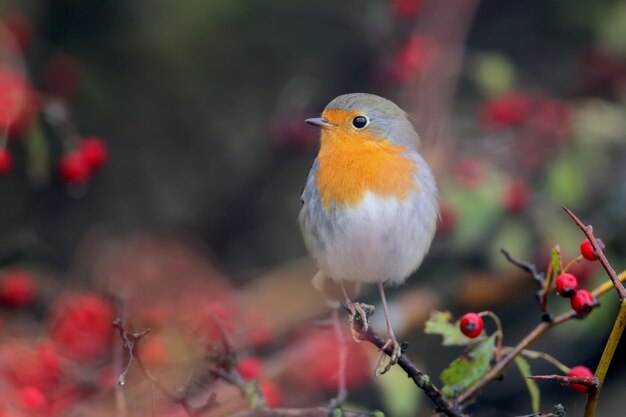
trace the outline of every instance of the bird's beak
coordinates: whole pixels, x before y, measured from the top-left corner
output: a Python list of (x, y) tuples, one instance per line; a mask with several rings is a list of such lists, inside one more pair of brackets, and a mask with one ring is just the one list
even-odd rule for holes
[(306, 123), (316, 126), (323, 127), (330, 127), (334, 125), (330, 124), (326, 118), (310, 118), (305, 120)]

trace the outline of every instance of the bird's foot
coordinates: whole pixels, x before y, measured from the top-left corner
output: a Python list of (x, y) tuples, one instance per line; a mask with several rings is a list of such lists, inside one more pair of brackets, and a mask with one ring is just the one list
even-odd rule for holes
[[(386, 373), (390, 370), (393, 365), (397, 364), (402, 354), (402, 347), (395, 338), (391, 338), (386, 340), (385, 344), (381, 347), (381, 356), (379, 359), (376, 370), (377, 377)], [(390, 354), (388, 354), (384, 351), (391, 350)]]
[[(368, 318), (373, 314), (375, 310), (375, 306), (362, 303), (354, 302), (350, 302), (345, 305), (345, 308), (348, 310), (351, 323), (353, 328), (355, 321), (359, 321), (362, 331), (363, 332), (367, 332), (369, 328)], [(353, 329), (353, 336), (355, 336), (355, 329)], [(356, 336), (354, 340), (357, 340)]]

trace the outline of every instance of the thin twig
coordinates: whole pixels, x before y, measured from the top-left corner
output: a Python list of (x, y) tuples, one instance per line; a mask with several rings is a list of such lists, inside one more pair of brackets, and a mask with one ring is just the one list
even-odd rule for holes
[[(539, 324), (498, 362), (484, 376), (468, 389), (459, 395), (457, 400), (461, 405), (471, 399), (487, 385), (500, 377), (505, 368), (524, 350), (550, 329), (572, 319), (578, 317), (575, 311), (569, 310), (559, 315), (550, 322), (543, 322)], [(592, 292), (593, 297), (599, 297), (605, 294), (613, 288), (612, 281), (608, 281), (595, 288)], [(620, 282), (626, 281), (626, 270), (617, 276)]]
[(551, 375), (538, 375), (528, 376), (527, 379), (537, 380), (541, 380), (554, 381), (559, 383), (564, 386), (567, 386), (573, 384), (586, 386), (591, 390), (595, 390), (599, 387), (599, 382), (598, 378), (594, 377), (570, 377), (562, 375), (553, 374)]
[[(437, 386), (431, 383), (430, 377), (418, 369), (414, 362), (409, 359), (403, 351), (397, 363), (407, 374), (407, 375), (429, 398), (434, 403), (436, 410), (449, 417), (469, 417), (461, 409), (457, 401), (446, 397)], [(369, 342), (381, 350), (390, 357), (393, 353), (392, 347), (385, 343), (387, 342), (375, 332), (372, 327), (363, 322), (359, 315), (355, 314), (351, 319), (353, 332), (360, 340)]]
[(339, 408), (335, 409), (323, 407), (316, 407), (314, 408), (269, 408), (248, 410), (237, 413), (232, 417), (326, 417), (333, 416), (335, 411), (342, 417), (369, 417), (382, 416), (383, 414), (379, 412), (370, 413), (366, 412), (348, 410)]
[(590, 390), (585, 408), (585, 417), (594, 417), (599, 398), (600, 392), (613, 357), (626, 326), (626, 290), (620, 278), (610, 264), (597, 240), (594, 235), (592, 226), (583, 224), (581, 220), (570, 210), (564, 207), (566, 212), (583, 232), (591, 244), (598, 259), (607, 273), (618, 295), (620, 304), (620, 308), (612, 329), (595, 372), (595, 376), (599, 381), (597, 389)]
[(515, 259), (508, 251), (504, 249), (500, 249), (501, 252), (509, 262), (523, 270), (529, 273), (533, 278), (536, 281), (543, 287), (545, 279), (544, 273), (537, 271), (536, 266), (533, 264)]
[(590, 225), (584, 225), (578, 217), (570, 210), (564, 207), (563, 208), (583, 232), (590, 242), (598, 259), (609, 276), (618, 294), (620, 304), (626, 300), (626, 289), (618, 277), (614, 269), (612, 268), (593, 233), (593, 227)]
[(198, 417), (209, 409), (217, 405), (215, 394), (211, 394), (201, 406), (192, 406), (186, 394), (188, 390), (184, 387), (178, 390), (181, 394), (175, 393), (162, 383), (145, 365), (139, 355), (137, 355), (138, 342), (148, 334), (150, 329), (134, 333), (128, 331), (120, 318), (116, 318), (113, 323), (113, 327), (118, 329), (124, 348), (128, 354), (128, 362), (118, 379), (118, 385), (124, 385), (127, 374), (133, 363), (136, 363), (141, 372), (151, 383), (153, 389), (156, 388), (173, 402), (180, 404), (188, 415), (190, 417)]

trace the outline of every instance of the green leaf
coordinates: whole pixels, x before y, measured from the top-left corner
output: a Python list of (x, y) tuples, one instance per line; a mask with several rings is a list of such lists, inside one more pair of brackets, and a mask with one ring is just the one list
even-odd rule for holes
[(583, 156), (578, 155), (573, 152), (563, 152), (550, 166), (546, 176), (547, 184), (547, 191), (555, 202), (561, 205), (571, 207), (577, 207), (585, 196), (587, 181), (587, 174), (579, 168), (586, 165)]
[(487, 95), (495, 95), (515, 88), (517, 81), (517, 75), (515, 67), (509, 58), (502, 54), (497, 53), (485, 53), (477, 54), (474, 59), (472, 75), (479, 88)]
[(451, 322), (452, 314), (448, 312), (433, 311), (429, 319), (425, 324), (425, 328), (424, 332), (427, 334), (435, 334), (443, 337), (442, 345), (446, 346), (461, 345), (469, 345), (478, 341), (484, 340), (486, 337), (483, 333), (477, 338), (471, 339), (467, 337), (461, 332), (458, 322), (453, 323)]
[(376, 382), (382, 394), (382, 401), (384, 406), (385, 414), (391, 417), (408, 417), (415, 416), (418, 412), (423, 397), (415, 394), (415, 386), (412, 380), (408, 379), (405, 372), (398, 366), (394, 366), (382, 378), (376, 378)]
[(462, 392), (471, 386), (488, 372), (491, 368), (491, 362), (494, 356), (496, 335), (494, 334), (476, 345), (467, 353), (456, 359), (441, 373), (440, 378), (443, 384), (442, 392), (448, 397), (452, 397), (457, 393)]
[(525, 359), (518, 355), (515, 359), (515, 362), (525, 382), (530, 395), (532, 409), (534, 413), (539, 413), (540, 405), (540, 391), (536, 381), (527, 378), (532, 375), (529, 363)]
[(552, 249), (551, 251), (551, 255), (552, 271), (554, 276), (558, 276), (561, 272), (562, 266), (562, 261), (560, 247), (559, 245), (555, 245)]
[(41, 185), (45, 184), (49, 181), (50, 163), (50, 152), (48, 142), (41, 126), (38, 122), (30, 132), (25, 144), (27, 152), (27, 172), (32, 183), (36, 185)]

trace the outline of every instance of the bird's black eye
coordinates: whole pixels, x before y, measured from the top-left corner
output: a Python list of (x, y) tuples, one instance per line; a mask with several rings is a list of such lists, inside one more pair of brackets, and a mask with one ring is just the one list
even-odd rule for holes
[(368, 123), (368, 121), (367, 117), (363, 116), (356, 116), (352, 121), (353, 126), (358, 129), (361, 129), (365, 127)]

